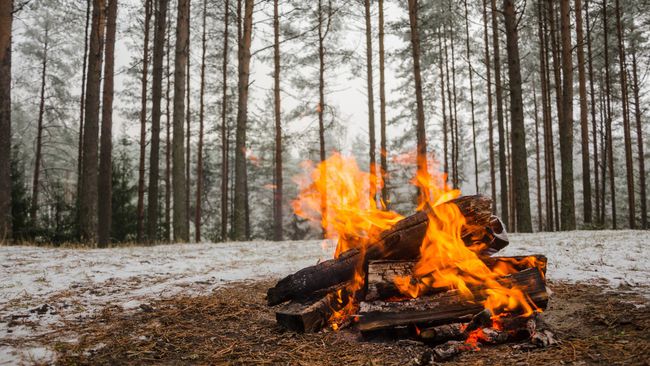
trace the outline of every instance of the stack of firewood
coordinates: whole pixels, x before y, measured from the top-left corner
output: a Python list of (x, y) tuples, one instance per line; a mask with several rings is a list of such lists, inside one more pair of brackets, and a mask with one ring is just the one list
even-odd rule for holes
[[(495, 344), (525, 333), (530, 337), (535, 333), (533, 323), (514, 316), (504, 323), (505, 329), (490, 329), (492, 315), (480, 303), (486, 298), (482, 286), (470, 288), (474, 296), (472, 301), (453, 289), (433, 291), (413, 299), (405, 299), (395, 284), (395, 277), (409, 277), (420, 254), (420, 247), (427, 229), (429, 213), (421, 211), (402, 220), (389, 230), (382, 233), (378, 240), (369, 244), (363, 253), (356, 249), (348, 250), (335, 259), (325, 261), (303, 269), (282, 279), (267, 292), (269, 306), (276, 306), (276, 318), (279, 325), (298, 332), (316, 332), (327, 326), (333, 314), (344, 308), (349, 300), (357, 304), (356, 312), (349, 317), (356, 320), (357, 328), (365, 338), (380, 335), (394, 337), (415, 337), (431, 343), (444, 343), (445, 349), (436, 349), (443, 354), (453, 354), (466, 347), (463, 341), (474, 329), (483, 328), (482, 342), (489, 342), (491, 336)], [(510, 243), (502, 221), (492, 214), (492, 203), (490, 198), (480, 195), (459, 197), (453, 201), (467, 220), (460, 233), (466, 246), (470, 247), (488, 267), (493, 268), (505, 263), (519, 271), (498, 280), (505, 287), (518, 286), (538, 309), (546, 309), (548, 298), (545, 283), (546, 258), (541, 255), (532, 256), (535, 260), (522, 260), (526, 257), (493, 257), (492, 255)], [(348, 294), (353, 276), (361, 264), (365, 277), (364, 287), (353, 294)]]

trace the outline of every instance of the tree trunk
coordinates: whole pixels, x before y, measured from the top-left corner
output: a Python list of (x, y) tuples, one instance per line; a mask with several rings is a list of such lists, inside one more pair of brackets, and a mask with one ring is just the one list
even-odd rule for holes
[(93, 18), (89, 45), (90, 51), (88, 68), (86, 97), (84, 139), (82, 164), (83, 170), (80, 203), (80, 234), (81, 242), (92, 243), (96, 241), (97, 228), (98, 176), (98, 150), (99, 116), (101, 69), (103, 54), (103, 44), (105, 23), (104, 14), (104, 0), (93, 0)]
[[(453, 157), (453, 180), (454, 187), (459, 187), (459, 173), (458, 169), (459, 151), (459, 131), (458, 124), (457, 101), (456, 74), (456, 65), (454, 33), (450, 32), (451, 65), (452, 69), (451, 73), (452, 79), (452, 93), (453, 99), (450, 98), (450, 103), (453, 103), (453, 122), (452, 126), (453, 132), (453, 147), (452, 151)], [(452, 2), (449, 2), (449, 21), (450, 23), (449, 28), (450, 30), (454, 27), (452, 23), (453, 15)]]
[(12, 217), (11, 188), (12, 184), (11, 179), (11, 53), (13, 6), (13, 0), (1, 0), (0, 3), (0, 243), (8, 242), (12, 237)]
[[(562, 93), (561, 88), (561, 69), (559, 59), (556, 25), (556, 13), (552, 2), (548, 2), (547, 5), (549, 29), (548, 32), (550, 40), (550, 48), (552, 59), (552, 65), (554, 80), (555, 97), (557, 112), (556, 114), (559, 121), (562, 117), (562, 106), (561, 97)], [(556, 178), (555, 160), (553, 155), (552, 165), (553, 183), (553, 197), (555, 225), (555, 230), (560, 230), (560, 211), (558, 205)], [(550, 121), (549, 129), (552, 133), (552, 124)], [(550, 102), (550, 89), (549, 87), (549, 104)], [(554, 143), (551, 148), (555, 149)], [(550, 70), (548, 78), (550, 81)]]
[(645, 163), (643, 134), (641, 114), (642, 115), (640, 96), (640, 89), (638, 77), (636, 52), (636, 48), (633, 48), (632, 57), (633, 88), (635, 108), (635, 114), (636, 126), (639, 166), (640, 198), (641, 220), (641, 229), (648, 229), (647, 207), (646, 196)]
[(205, 68), (207, 35), (206, 32), (207, 5), (207, 0), (203, 0), (203, 21), (202, 41), (200, 81), (199, 131), (197, 153), (197, 174), (196, 176), (197, 182), (195, 216), (195, 240), (197, 243), (201, 242), (201, 221), (202, 207), (203, 181), (203, 149), (204, 127), (204, 105), (205, 83)]
[(229, 0), (225, 0), (224, 17), (223, 59), (222, 62), (222, 86), (221, 133), (221, 156), (222, 160), (221, 179), (221, 240), (228, 240), (228, 175), (229, 171), (228, 156), (227, 111), (227, 84), (228, 48), (229, 30), (228, 32), (229, 18)]
[(540, 79), (542, 99), (542, 119), (543, 133), (544, 155), (545, 177), (546, 224), (546, 230), (553, 230), (554, 224), (553, 211), (553, 187), (554, 185), (552, 169), (552, 160), (553, 149), (551, 141), (553, 132), (549, 129), (551, 116), (549, 94), (549, 87), (547, 75), (547, 67), (548, 55), (546, 46), (545, 29), (545, 21), (543, 17), (542, 4), (542, 0), (537, 0), (537, 5), (539, 48), (540, 68)]
[(173, 213), (173, 242), (187, 242), (189, 238), (189, 228), (187, 224), (186, 187), (185, 156), (184, 142), (185, 133), (183, 124), (185, 115), (185, 96), (186, 90), (187, 65), (189, 57), (189, 13), (190, 7), (189, 0), (178, 0), (174, 72), (174, 101), (172, 123), (173, 127), (172, 142), (172, 181)]
[(384, 35), (384, 0), (378, 0), (379, 16), (378, 24), (379, 42), (379, 83), (380, 105), (380, 165), (383, 182), (381, 193), (381, 197), (384, 207), (388, 207), (390, 199), (389, 198), (388, 184), (387, 147), (386, 124), (386, 106), (385, 83), (385, 72), (384, 74), (385, 64)]
[(628, 198), (628, 209), (629, 225), (631, 229), (636, 229), (636, 224), (635, 216), (634, 177), (632, 151), (631, 130), (629, 118), (628, 103), (628, 92), (626, 63), (626, 59), (624, 41), (624, 31), (621, 16), (620, 2), (617, 0), (615, 1), (616, 15), (616, 21), (618, 45), (620, 75), (622, 112), (624, 132), (625, 158), (626, 164), (626, 178)]
[(588, 115), (587, 102), (586, 81), (584, 55), (584, 40), (582, 20), (581, 0), (575, 0), (575, 7), (577, 54), (579, 86), (580, 112), (581, 137), (582, 165), (583, 201), (583, 214), (585, 223), (592, 223), (591, 181), (590, 172), (589, 149)]
[(596, 109), (594, 85), (593, 57), (591, 39), (591, 27), (589, 13), (589, 0), (585, 0), (585, 9), (586, 31), (587, 36), (586, 38), (588, 58), (588, 71), (590, 90), (590, 100), (591, 114), (592, 130), (593, 148), (594, 170), (594, 188), (593, 190), (595, 198), (595, 221), (598, 222), (603, 209), (601, 206), (601, 199), (599, 187), (599, 170), (598, 149), (596, 121)]
[(138, 178), (137, 224), (137, 242), (141, 243), (143, 239), (144, 223), (144, 202), (145, 180), (146, 139), (147, 105), (147, 89), (149, 61), (149, 47), (150, 25), (152, 14), (152, 0), (145, 0), (144, 40), (143, 49), (143, 66), (141, 80), (142, 87), (141, 92), (140, 127), (139, 173)]
[[(449, 112), (449, 116), (444, 127), (445, 136), (449, 133), (447, 141), (451, 140), (451, 180), (453, 183), (455, 177), (454, 170), (456, 155), (456, 145), (455, 147), (456, 140), (454, 137), (454, 114), (451, 95), (451, 80), (449, 77), (449, 54), (447, 44), (447, 30), (446, 23), (444, 23), (442, 29), (441, 38), (443, 54), (445, 58), (445, 76), (447, 88), (447, 111)], [(445, 154), (449, 155), (449, 151), (447, 148), (448, 144), (445, 144)], [(448, 165), (444, 172), (448, 175), (450, 171)], [(448, 177), (444, 179), (450, 178)]]
[(516, 158), (512, 160), (512, 172), (514, 183), (513, 191), (517, 197), (515, 201), (516, 223), (518, 232), (532, 232), (529, 192), (526, 137), (524, 121), (519, 53), (517, 23), (513, 0), (504, 0), (504, 15), (506, 30), (510, 94), (511, 126), (511, 145), (512, 153)]
[(493, 129), (493, 112), (491, 82), (491, 69), (489, 49), (488, 21), (487, 12), (487, 0), (483, 0), (483, 17), (484, 39), (484, 60), (486, 69), (487, 101), (488, 136), (488, 142), (489, 146), (488, 150), (490, 167), (490, 183), (491, 195), (493, 203), (493, 213), (497, 214), (496, 181), (494, 154)]
[(604, 54), (605, 76), (606, 117), (606, 129), (607, 161), (609, 173), (610, 189), (611, 196), (612, 228), (617, 230), (616, 207), (615, 174), (614, 169), (612, 135), (612, 126), (610, 94), (611, 89), (610, 86), (609, 63), (608, 25), (607, 24), (608, 19), (607, 8), (607, 0), (603, 0), (603, 22)]
[(39, 183), (42, 154), (42, 140), (45, 105), (45, 94), (48, 58), (49, 34), (49, 23), (46, 23), (45, 28), (42, 55), (41, 78), (41, 82), (39, 108), (37, 127), (37, 133), (34, 169), (30, 213), (31, 224), (37, 227), (38, 198), (39, 194), (40, 182)]
[(79, 221), (79, 213), (80, 195), (82, 175), (82, 165), (83, 143), (84, 118), (85, 102), (86, 82), (89, 40), (88, 35), (90, 26), (91, 0), (86, 0), (87, 5), (86, 8), (86, 17), (84, 37), (84, 48), (82, 72), (80, 98), (79, 130), (78, 145), (77, 170), (76, 205), (77, 205), (76, 209), (77, 221)]
[(471, 110), (472, 132), (472, 140), (474, 163), (475, 192), (474, 193), (479, 194), (478, 160), (476, 141), (476, 124), (475, 115), (474, 96), (473, 73), (473, 69), (471, 63), (470, 43), (469, 20), (467, 0), (464, 0), (465, 20), (466, 42), (466, 54), (470, 83), (470, 96)]
[(280, 33), (279, 18), (278, 0), (274, 0), (274, 106), (275, 128), (275, 175), (274, 198), (274, 240), (279, 241), (283, 241), (283, 182), (282, 159), (282, 137), (281, 114), (280, 74), (281, 69), (280, 62), (280, 46), (279, 37)]
[(426, 154), (427, 154), (424, 109), (422, 93), (422, 80), (420, 66), (420, 43), (418, 23), (418, 0), (408, 0), (409, 19), (410, 27), (410, 37), (413, 62), (413, 68), (415, 85), (416, 103), (417, 108), (416, 113), (416, 117), (417, 123), (416, 127), (417, 147), (417, 169), (421, 172), (427, 171), (427, 167)]
[(245, 0), (245, 5), (242, 37), (240, 42), (238, 55), (239, 59), (238, 106), (236, 134), (235, 159), (235, 185), (233, 235), (235, 240), (243, 240), (247, 239), (246, 231), (247, 217), (246, 209), (248, 197), (247, 198), (246, 161), (246, 137), (248, 117), (248, 99), (251, 53), (250, 53), (252, 29), (252, 21), (254, 0)]
[(165, 205), (164, 240), (168, 243), (171, 239), (171, 156), (171, 86), (171, 63), (170, 59), (171, 49), (171, 22), (167, 22), (166, 39), (166, 49), (165, 53), (166, 65), (165, 72), (166, 78), (165, 101), (165, 122), (166, 126), (165, 153)]
[(544, 226), (543, 223), (542, 207), (541, 190), (541, 183), (540, 160), (539, 133), (539, 117), (537, 99), (535, 84), (534, 79), (532, 79), (533, 99), (534, 112), (535, 130), (535, 151), (536, 173), (536, 186), (537, 204), (538, 226), (538, 231), (542, 231)]
[(372, 202), (376, 202), (376, 186), (377, 182), (376, 159), (375, 125), (374, 104), (373, 80), (372, 47), (372, 32), (370, 8), (370, 0), (364, 0), (365, 18), (366, 52), (367, 86), (368, 108), (368, 121), (369, 143), (369, 166), (370, 177), (369, 186), (370, 198)]
[(503, 91), (501, 79), (501, 67), (498, 24), (497, 17), (497, 13), (496, 0), (491, 0), (492, 22), (492, 32), (494, 59), (494, 65), (496, 96), (497, 119), (499, 139), (499, 156), (500, 188), (501, 217), (504, 222), (509, 222), (508, 197), (508, 179), (506, 171), (506, 152), (503, 107)]
[(160, 136), (161, 105), (162, 93), (163, 57), (165, 53), (165, 39), (167, 26), (166, 23), (168, 0), (157, 0), (157, 6), (155, 20), (153, 55), (152, 94), (152, 106), (151, 141), (149, 161), (149, 175), (147, 213), (147, 239), (152, 242), (158, 241), (158, 237), (157, 233), (159, 213), (158, 204), (159, 170)]
[(186, 214), (185, 219), (188, 230), (188, 241), (189, 239), (190, 212), (190, 200), (191, 174), (190, 170), (191, 164), (191, 148), (190, 144), (191, 130), (191, 90), (190, 86), (191, 76), (191, 59), (190, 55), (191, 51), (190, 44), (190, 29), (189, 25), (191, 20), (191, 0), (188, 4), (189, 9), (188, 12), (188, 18), (187, 22), (188, 26), (187, 57), (186, 70), (186, 89), (185, 93), (186, 101), (185, 123), (186, 121), (185, 139), (185, 199), (185, 203)]
[(440, 85), (441, 105), (442, 114), (443, 144), (443, 153), (444, 159), (443, 172), (445, 176), (445, 181), (447, 181), (449, 170), (448, 130), (448, 121), (446, 112), (445, 79), (446, 74), (442, 64), (446, 62), (443, 58), (442, 32), (441, 32), (439, 27), (437, 31), (438, 41), (438, 57)]
[(116, 20), (117, 16), (118, 0), (109, 0), (107, 11), (104, 74), (102, 112), (102, 118), (98, 186), (98, 192), (101, 199), (98, 200), (98, 246), (101, 248), (107, 247), (110, 242), (110, 238), (112, 222), (112, 122), (114, 87), (114, 73)]
[(570, 20), (570, 7), (569, 0), (561, 0), (560, 4), (561, 20), (562, 66), (563, 81), (562, 92), (562, 115), (559, 121), (559, 127), (561, 158), (562, 185), (561, 204), (561, 226), (563, 230), (575, 230), (576, 226), (575, 213), (574, 183), (573, 170), (573, 71), (571, 37)]
[[(324, 21), (322, 5), (322, 0), (318, 0), (318, 34), (319, 74), (319, 102), (317, 108), (319, 127), (319, 144), (320, 162), (323, 163), (326, 159), (325, 141), (324, 132), (324, 112), (325, 104), (324, 93), (325, 83), (324, 79), (325, 71), (325, 56), (324, 39), (327, 33), (327, 28), (323, 30)], [(326, 185), (324, 185), (324, 189), (321, 193), (321, 205), (320, 209), (322, 217), (322, 221), (326, 223), (327, 207), (327, 194)], [(325, 237), (325, 227), (322, 232)]]

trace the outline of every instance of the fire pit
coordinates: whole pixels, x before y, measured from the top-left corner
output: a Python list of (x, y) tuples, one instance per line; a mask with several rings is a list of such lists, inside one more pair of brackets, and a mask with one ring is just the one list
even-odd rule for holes
[[(321, 222), (327, 237), (339, 238), (334, 258), (303, 269), (282, 279), (266, 293), (268, 305), (276, 307), (276, 321), (282, 326), (297, 332), (316, 332), (326, 328), (337, 330), (348, 327), (360, 333), (363, 339), (411, 339), (432, 345), (431, 353), (424, 356), (437, 360), (446, 360), (464, 351), (478, 349), (482, 346), (513, 341), (528, 341), (527, 346), (546, 346), (555, 342), (550, 331), (539, 329), (536, 316), (546, 308), (549, 298), (545, 281), (547, 258), (542, 255), (504, 257), (492, 256), (510, 243), (502, 221), (492, 214), (492, 199), (482, 195), (460, 196), (460, 191), (448, 188), (445, 175), (434, 175), (427, 171), (418, 171), (414, 182), (419, 192), (417, 213), (405, 218), (375, 202), (375, 187), (381, 187), (381, 178), (360, 171), (352, 159), (335, 155), (312, 172), (293, 207), (297, 214)], [(360, 182), (371, 182), (366, 187)]]

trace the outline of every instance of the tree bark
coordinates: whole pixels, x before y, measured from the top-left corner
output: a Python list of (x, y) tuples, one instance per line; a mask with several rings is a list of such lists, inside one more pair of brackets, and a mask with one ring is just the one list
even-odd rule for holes
[(445, 176), (445, 182), (446, 182), (449, 174), (449, 170), (448, 129), (448, 121), (446, 111), (445, 80), (446, 74), (442, 63), (446, 63), (446, 59), (443, 60), (443, 50), (442, 33), (439, 27), (437, 31), (438, 43), (438, 56), (440, 87), (442, 117), (443, 147), (443, 172)]
[(228, 181), (229, 171), (227, 121), (227, 105), (228, 101), (227, 90), (228, 45), (229, 33), (228, 29), (229, 23), (229, 0), (225, 0), (224, 15), (224, 29), (223, 48), (222, 71), (222, 93), (221, 116), (221, 157), (222, 161), (221, 178), (221, 239), (225, 241), (229, 238), (228, 231)]
[(187, 66), (189, 55), (189, 13), (190, 7), (189, 0), (178, 0), (176, 36), (174, 79), (174, 101), (172, 122), (173, 126), (172, 145), (172, 186), (173, 208), (173, 242), (187, 242), (189, 238), (189, 228), (187, 224), (186, 187), (185, 156), (184, 142), (185, 133), (183, 124), (185, 115), (185, 99), (186, 88)]
[[(454, 118), (452, 102), (451, 86), (449, 66), (449, 61), (447, 39), (447, 28), (445, 22), (442, 27), (443, 31), (440, 35), (441, 39), (442, 55), (444, 55), (444, 74), (446, 81), (446, 89), (448, 118), (444, 127), (445, 138), (451, 142), (451, 164), (450, 171), (448, 165), (445, 172), (448, 176), (451, 171), (451, 179), (453, 183), (455, 179), (454, 165), (455, 167), (455, 141)], [(447, 148), (448, 144), (445, 144), (445, 154), (449, 154), (449, 150)]]
[(490, 183), (491, 195), (493, 203), (493, 214), (497, 213), (496, 181), (495, 164), (494, 156), (493, 125), (493, 107), (492, 92), (491, 88), (492, 84), (490, 56), (489, 49), (489, 44), (487, 8), (487, 0), (483, 0), (483, 17), (484, 39), (484, 60), (486, 69), (487, 103), (488, 135), (488, 149), (490, 169)]
[(418, 23), (418, 0), (408, 0), (408, 4), (410, 31), (410, 38), (413, 61), (413, 69), (415, 85), (416, 103), (416, 116), (417, 162), (417, 167), (418, 171), (423, 172), (427, 171), (427, 161), (426, 154), (427, 154), (424, 109), (422, 93), (422, 80), (420, 66), (420, 41)]
[(190, 85), (191, 79), (191, 59), (190, 55), (191, 51), (190, 44), (190, 29), (189, 25), (191, 20), (191, 0), (188, 4), (189, 9), (188, 12), (188, 18), (187, 22), (188, 26), (187, 56), (186, 71), (186, 85), (185, 96), (186, 100), (185, 105), (186, 108), (185, 117), (186, 126), (184, 131), (185, 137), (185, 204), (186, 215), (185, 220), (188, 232), (188, 239), (189, 241), (190, 209), (190, 201), (191, 173), (190, 169), (191, 165), (191, 148), (190, 144), (191, 130), (191, 89)]
[(509, 222), (508, 195), (508, 178), (506, 170), (507, 161), (506, 160), (506, 152), (503, 109), (503, 89), (501, 79), (501, 63), (500, 56), (499, 33), (497, 17), (498, 11), (496, 5), (496, 0), (491, 0), (492, 22), (492, 34), (494, 58), (494, 65), (496, 96), (497, 119), (499, 139), (499, 161), (500, 185), (501, 218), (505, 223)]
[(79, 222), (79, 215), (80, 195), (82, 175), (83, 136), (84, 126), (85, 97), (88, 55), (89, 40), (88, 35), (90, 26), (91, 10), (91, 0), (86, 0), (87, 5), (86, 10), (86, 17), (84, 37), (84, 48), (82, 72), (80, 99), (79, 126), (78, 149), (77, 165), (76, 210), (76, 218)]
[(204, 105), (205, 83), (205, 68), (207, 35), (206, 32), (207, 6), (207, 0), (203, 1), (202, 39), (200, 89), (199, 122), (199, 139), (197, 149), (197, 176), (196, 204), (194, 221), (195, 219), (195, 240), (197, 243), (201, 242), (201, 223), (202, 205), (203, 183), (203, 150), (204, 128)]
[(588, 117), (586, 82), (584, 55), (584, 39), (582, 19), (582, 11), (581, 0), (575, 0), (575, 10), (577, 54), (578, 69), (579, 87), (580, 111), (581, 140), (582, 172), (583, 198), (583, 218), (585, 223), (592, 223), (591, 181), (590, 172)]
[[(554, 81), (556, 108), (556, 114), (559, 121), (562, 117), (562, 109), (561, 68), (558, 53), (559, 55), (558, 47), (556, 25), (556, 13), (553, 2), (547, 2), (547, 17), (549, 26), (547, 40), (550, 41), (550, 51), (552, 58), (552, 66)], [(553, 183), (553, 197), (555, 225), (555, 230), (560, 230), (560, 210), (558, 206), (556, 175), (554, 152), (553, 155), (552, 165)], [(553, 129), (551, 120), (549, 123), (549, 130), (552, 134)], [(548, 75), (549, 85), (550, 83), (550, 72), (549, 70)], [(550, 87), (549, 90), (549, 104), (551, 99), (550, 94)], [(555, 150), (555, 145), (553, 144), (550, 146)]]
[(369, 167), (370, 177), (369, 186), (370, 198), (372, 202), (376, 202), (376, 187), (377, 181), (376, 158), (375, 125), (373, 80), (372, 47), (372, 32), (370, 8), (370, 0), (364, 0), (365, 20), (366, 52), (367, 85), (368, 121), (369, 145)]
[(536, 187), (537, 205), (538, 227), (538, 231), (542, 231), (544, 226), (543, 223), (542, 207), (541, 190), (541, 183), (540, 160), (540, 155), (539, 132), (539, 117), (537, 99), (535, 84), (534, 79), (532, 80), (533, 98), (534, 113), (535, 129), (535, 152), (536, 174)]
[(635, 211), (635, 205), (634, 178), (632, 153), (631, 128), (629, 119), (628, 100), (628, 87), (624, 38), (624, 31), (621, 16), (620, 0), (615, 0), (616, 18), (616, 22), (618, 45), (620, 77), (622, 113), (623, 120), (626, 170), (626, 176), (628, 203), (628, 210), (629, 226), (632, 230), (636, 228)]
[(165, 72), (166, 77), (165, 100), (165, 133), (165, 175), (164, 179), (165, 183), (165, 203), (164, 240), (168, 243), (171, 239), (171, 168), (171, 129), (172, 131), (171, 122), (171, 63), (170, 59), (171, 49), (171, 22), (167, 22), (166, 29), (166, 42), (165, 61), (166, 65)]
[(112, 223), (112, 123), (114, 88), (114, 71), (115, 49), (116, 21), (117, 16), (118, 0), (109, 0), (107, 11), (104, 74), (102, 112), (102, 118), (98, 186), (98, 192), (101, 198), (98, 201), (98, 245), (101, 249), (107, 247), (110, 242), (110, 238)]
[(593, 57), (591, 38), (591, 28), (589, 12), (589, 0), (585, 0), (586, 39), (588, 58), (588, 71), (590, 90), (590, 99), (592, 131), (594, 168), (594, 187), (593, 191), (595, 198), (595, 212), (591, 214), (595, 217), (595, 221), (599, 223), (602, 210), (599, 179), (599, 171), (598, 144), (596, 118), (596, 108), (594, 84)]
[(517, 22), (513, 0), (504, 0), (504, 17), (505, 21), (508, 59), (508, 66), (510, 93), (511, 127), (511, 145), (512, 153), (516, 158), (512, 160), (512, 172), (514, 183), (513, 191), (517, 198), (515, 202), (517, 232), (532, 232), (529, 191), (527, 158), (526, 135), (524, 121), (519, 52)]
[(46, 23), (44, 33), (41, 73), (41, 82), (39, 108), (37, 127), (36, 149), (34, 161), (34, 168), (30, 214), (31, 224), (37, 227), (38, 200), (40, 184), (40, 174), (42, 154), (42, 140), (45, 106), (45, 95), (49, 45), (49, 23)]
[(280, 35), (279, 17), (278, 0), (274, 0), (274, 107), (275, 129), (275, 174), (274, 197), (274, 240), (279, 241), (283, 241), (283, 182), (282, 159), (282, 137), (281, 114), (280, 74), (281, 70), (280, 59), (280, 43), (279, 39)]
[(635, 115), (637, 139), (639, 167), (640, 198), (641, 220), (641, 229), (648, 229), (648, 225), (646, 193), (645, 164), (644, 146), (642, 124), (642, 114), (640, 96), (640, 89), (638, 77), (638, 70), (636, 54), (636, 48), (633, 48), (632, 57), (633, 88), (635, 107)]
[(378, 16), (379, 50), (379, 83), (380, 105), (380, 166), (383, 183), (381, 193), (381, 197), (384, 207), (388, 207), (390, 201), (388, 187), (387, 142), (386, 129), (386, 106), (385, 83), (385, 60), (384, 37), (384, 0), (379, 0), (378, 3), (379, 12)]
[(86, 97), (84, 138), (82, 164), (83, 170), (80, 203), (80, 237), (82, 242), (95, 243), (97, 232), (98, 172), (98, 150), (99, 116), (101, 69), (103, 54), (103, 44), (105, 25), (104, 8), (105, 0), (93, 0), (93, 18), (90, 37), (90, 48)]
[(561, 203), (561, 228), (564, 230), (575, 230), (576, 226), (575, 211), (574, 185), (573, 168), (573, 71), (571, 38), (570, 19), (570, 7), (569, 0), (561, 0), (560, 4), (561, 22), (562, 66), (563, 81), (562, 92), (562, 114), (559, 120), (559, 127), (561, 159), (562, 184)]
[(150, 25), (152, 14), (152, 0), (145, 0), (144, 38), (143, 50), (141, 86), (140, 134), (139, 166), (138, 183), (137, 218), (137, 242), (142, 242), (144, 230), (144, 203), (145, 181), (146, 138), (147, 108), (147, 90), (148, 78), (149, 56)]
[(167, 26), (166, 23), (168, 0), (157, 0), (157, 6), (155, 20), (153, 56), (152, 93), (152, 111), (151, 134), (151, 140), (149, 160), (149, 175), (147, 213), (147, 239), (151, 242), (155, 242), (159, 239), (157, 234), (159, 213), (158, 204), (159, 170), (161, 108), (162, 92), (163, 58), (165, 51), (165, 39)]
[(606, 116), (606, 127), (607, 161), (609, 173), (609, 177), (611, 200), (612, 226), (613, 229), (617, 229), (616, 206), (615, 175), (613, 157), (612, 130), (612, 126), (610, 92), (611, 90), (610, 84), (609, 63), (609, 48), (608, 35), (609, 29), (608, 27), (607, 0), (603, 0), (603, 27), (604, 49), (605, 84)]
[(13, 0), (1, 0), (0, 3), (0, 243), (8, 242), (12, 237), (12, 215), (11, 188), (12, 184), (11, 177), (11, 62), (12, 24), (13, 16)]
[(471, 63), (470, 41), (469, 24), (469, 18), (467, 0), (464, 0), (465, 20), (466, 42), (466, 54), (470, 83), (470, 101), (471, 111), (472, 133), (472, 142), (474, 162), (475, 193), (478, 194), (479, 190), (478, 163), (478, 159), (476, 143), (476, 122), (475, 117), (474, 94), (473, 73), (473, 69)]
[(247, 239), (246, 231), (247, 217), (246, 207), (248, 198), (247, 196), (246, 163), (246, 137), (248, 117), (248, 96), (251, 52), (250, 54), (252, 27), (252, 21), (254, 0), (245, 0), (245, 4), (242, 37), (240, 42), (238, 55), (239, 59), (238, 106), (236, 135), (235, 158), (235, 185), (233, 235), (235, 240), (243, 240)]
[[(324, 118), (325, 98), (324, 94), (325, 84), (325, 57), (326, 53), (324, 45), (324, 41), (328, 31), (330, 18), (328, 18), (327, 26), (323, 30), (324, 22), (322, 0), (318, 0), (318, 43), (319, 65), (319, 102), (317, 108), (319, 128), (319, 156), (321, 164), (326, 160), (325, 140), (324, 131)], [(327, 195), (326, 184), (324, 186), (323, 192), (321, 192), (321, 207), (322, 221), (325, 222), (327, 213)], [(322, 232), (325, 237), (325, 227)], [(325, 183), (325, 178), (323, 181)]]
[(552, 167), (553, 146), (551, 141), (552, 139), (552, 131), (549, 126), (551, 117), (549, 85), (547, 75), (547, 65), (548, 57), (545, 34), (545, 21), (543, 15), (542, 4), (542, 0), (537, 0), (538, 29), (539, 45), (540, 71), (539, 69), (542, 99), (542, 115), (544, 154), (545, 178), (546, 224), (546, 230), (553, 230), (554, 226), (553, 191), (554, 181)]

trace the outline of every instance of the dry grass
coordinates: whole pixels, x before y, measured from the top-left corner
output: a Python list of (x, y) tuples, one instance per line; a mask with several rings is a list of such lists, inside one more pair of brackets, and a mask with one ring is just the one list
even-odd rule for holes
[[(283, 330), (275, 324), (274, 312), (265, 305), (265, 291), (271, 282), (254, 282), (220, 289), (208, 295), (190, 297), (186, 296), (153, 302), (137, 311), (126, 311), (116, 307), (107, 308), (97, 317), (68, 324), (53, 334), (46, 340), (58, 353), (58, 363), (63, 365), (140, 364), (299, 365), (404, 365), (417, 364), (426, 347), (413, 342), (364, 342), (354, 330), (335, 332), (328, 331), (315, 334), (297, 334)], [(649, 365), (650, 343), (650, 312), (647, 307), (639, 308), (632, 303), (649, 305), (648, 300), (620, 293), (603, 293), (600, 287), (581, 285), (552, 284), (554, 294), (544, 319), (562, 342), (557, 346), (529, 351), (517, 350), (513, 344), (492, 347), (462, 355), (448, 364), (503, 365), (554, 365), (562, 363), (581, 365)], [(77, 343), (61, 342), (70, 337), (77, 338)]]

